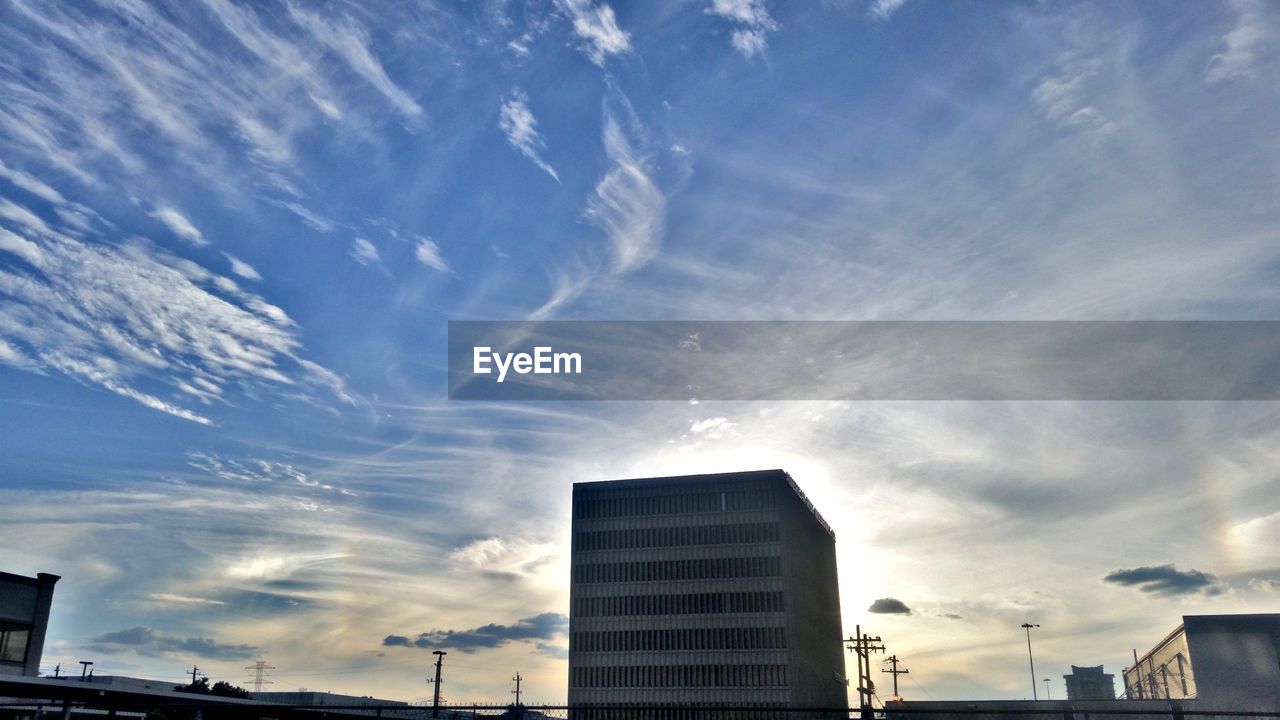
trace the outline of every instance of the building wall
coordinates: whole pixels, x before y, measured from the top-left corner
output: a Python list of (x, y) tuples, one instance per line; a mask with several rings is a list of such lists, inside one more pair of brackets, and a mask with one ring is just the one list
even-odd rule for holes
[(1226, 708), (1257, 711), (1280, 711), (1280, 614), (1253, 615), (1185, 616), (1184, 621), (1188, 647), (1194, 669), (1200, 704), (1208, 708)]
[(1134, 667), (1124, 669), (1128, 698), (1195, 698), (1201, 708), (1238, 711), (1280, 711), (1280, 614), (1184, 616), (1183, 624), (1139, 660)]
[(59, 580), (59, 576), (42, 573), (35, 578), (0, 572), (0, 674), (38, 676), (53, 593), (54, 584)]
[(818, 517), (801, 499), (782, 470), (580, 484), (574, 485), (570, 637), (569, 704), (678, 704), (845, 706), (844, 687), (837, 680), (843, 669), (833, 538)]

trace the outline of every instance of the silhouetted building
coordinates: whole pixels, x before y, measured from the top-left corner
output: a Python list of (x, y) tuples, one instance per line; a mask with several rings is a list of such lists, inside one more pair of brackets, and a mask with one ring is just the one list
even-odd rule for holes
[(574, 484), (568, 703), (572, 705), (619, 704), (845, 707), (847, 703), (833, 531), (786, 472), (760, 471), (583, 483)]
[(38, 676), (55, 583), (59, 580), (59, 576), (41, 573), (35, 578), (0, 572), (0, 675), (19, 675)]
[(1110, 700), (1115, 699), (1114, 675), (1104, 673), (1103, 666), (1089, 667), (1082, 667), (1071, 665), (1072, 673), (1063, 676), (1065, 683), (1068, 700)]
[(1184, 616), (1182, 624), (1123, 673), (1127, 697), (1131, 699), (1167, 699), (1194, 698), (1203, 708), (1258, 711), (1280, 711), (1280, 614), (1241, 614)]

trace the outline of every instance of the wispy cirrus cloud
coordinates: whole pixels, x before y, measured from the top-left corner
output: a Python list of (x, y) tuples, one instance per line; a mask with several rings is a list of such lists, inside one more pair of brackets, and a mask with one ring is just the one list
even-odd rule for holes
[(906, 0), (873, 0), (868, 10), (868, 15), (878, 20), (884, 21), (888, 20), (891, 16), (905, 4)]
[(440, 272), (449, 273), (453, 272), (442, 256), (438, 243), (428, 237), (418, 237), (414, 253), (417, 260), (423, 264)]
[[(8, 110), (0, 116), (0, 133), (14, 141), (20, 155), (93, 184), (133, 180), (145, 185), (160, 156), (165, 166), (177, 164), (225, 193), (242, 192), (247, 185), (267, 186), (300, 208), (304, 196), (297, 186), (295, 138), (322, 123), (348, 130), (366, 128), (376, 117), (377, 103), (368, 103), (369, 88), (401, 118), (412, 120), (424, 114), (412, 95), (393, 79), (372, 48), (367, 29), (348, 16), (329, 17), (294, 6), (245, 6), (224, 0), (183, 3), (178, 9), (140, 3), (109, 3), (90, 12), (68, 7), (36, 6), (21, 0), (12, 4), (5, 29), (0, 29), (0, 66), (33, 68), (32, 72), (6, 73), (0, 83)], [(130, 111), (122, 114), (119, 102), (127, 102)], [(253, 181), (244, 183), (246, 166)]]
[(546, 145), (543, 138), (537, 129), (537, 122), (528, 106), (528, 97), (518, 90), (503, 102), (500, 111), (499, 126), (507, 138), (509, 144), (558, 182), (560, 178), (554, 168), (540, 156)]
[(1274, 52), (1277, 40), (1277, 19), (1267, 4), (1258, 0), (1234, 0), (1231, 4), (1237, 15), (1237, 21), (1234, 27), (1221, 38), (1223, 49), (1210, 58), (1206, 71), (1206, 78), (1211, 82), (1221, 82), (1238, 79), (1254, 78), (1260, 64), (1270, 52)]
[(373, 243), (363, 237), (358, 237), (353, 240), (351, 248), (349, 252), (350, 256), (360, 264), (366, 266), (381, 266), (381, 257), (377, 248)]
[(750, 58), (755, 55), (763, 53), (767, 47), (767, 33), (778, 29), (778, 24), (769, 13), (764, 0), (712, 0), (711, 6), (705, 11), (734, 22), (734, 28), (731, 34), (731, 44), (745, 57)]
[(167, 206), (159, 206), (151, 215), (159, 220), (177, 236), (190, 243), (197, 246), (209, 245), (209, 241), (205, 238), (202, 232), (185, 216), (174, 208)]
[(248, 263), (228, 253), (223, 253), (230, 264), (232, 272), (238, 276), (247, 280), (258, 281), (262, 280), (260, 273)]
[(1032, 97), (1047, 119), (1067, 128), (1075, 128), (1096, 136), (1102, 136), (1115, 131), (1116, 124), (1088, 100), (1088, 83), (1102, 69), (1102, 62), (1096, 59), (1075, 59), (1062, 64), (1056, 72), (1043, 78), (1032, 92)]
[(603, 231), (611, 244), (613, 273), (625, 273), (643, 264), (654, 256), (660, 247), (665, 226), (666, 198), (652, 178), (645, 158), (633, 143), (623, 123), (612, 112), (606, 111), (603, 132), (603, 144), (611, 167), (595, 186), (594, 195), (588, 202), (587, 217)]
[[(5, 200), (0, 212), (13, 228), (0, 230), (0, 249), (23, 258), (27, 265), (0, 270), (0, 292), (11, 300), (0, 307), (0, 339), (6, 344), (0, 360), (28, 370), (62, 374), (184, 419), (209, 425), (210, 419), (183, 406), (185, 399), (208, 403), (221, 399), (228, 385), (304, 392), (308, 386), (350, 400), (340, 380), (326, 369), (302, 359), (296, 325), (283, 310), (255, 294), (245, 292), (233, 281), (141, 240), (115, 245), (82, 240), (53, 228), (27, 208)], [(167, 385), (169, 398), (160, 395)]]
[(595, 65), (603, 66), (608, 56), (624, 54), (632, 50), (629, 35), (619, 27), (613, 8), (606, 2), (597, 3), (592, 0), (557, 0), (559, 6), (572, 22), (574, 32), (583, 42), (582, 50)]
[(661, 245), (665, 228), (667, 199), (653, 178), (648, 159), (637, 146), (637, 139), (632, 135), (642, 129), (625, 100), (621, 104), (623, 118), (618, 118), (618, 112), (606, 105), (602, 138), (609, 168), (597, 183), (584, 211), (585, 218), (603, 232), (607, 243), (603, 253), (604, 259), (589, 263), (583, 262), (560, 275), (550, 298), (531, 315), (535, 319), (544, 318), (580, 295), (597, 279), (621, 276), (642, 266), (656, 255)]

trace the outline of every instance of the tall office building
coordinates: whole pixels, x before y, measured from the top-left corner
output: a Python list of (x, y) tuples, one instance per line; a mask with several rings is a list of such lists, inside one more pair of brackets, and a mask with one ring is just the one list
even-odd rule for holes
[(580, 483), (574, 484), (569, 668), (569, 704), (575, 706), (606, 705), (846, 707), (847, 701), (833, 532), (789, 475), (782, 470), (761, 471)]

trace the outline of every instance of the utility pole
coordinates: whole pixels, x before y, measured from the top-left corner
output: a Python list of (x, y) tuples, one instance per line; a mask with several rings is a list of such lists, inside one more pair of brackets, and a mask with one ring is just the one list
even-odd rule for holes
[(267, 665), (265, 661), (258, 660), (251, 666), (245, 666), (245, 669), (254, 671), (252, 679), (254, 686), (254, 692), (258, 693), (262, 692), (262, 686), (272, 684), (274, 682), (266, 679), (266, 671), (277, 669), (273, 666)]
[(843, 642), (851, 643), (845, 647), (858, 656), (858, 687), (859, 705), (863, 719), (868, 720), (872, 717), (872, 708), (871, 701), (874, 690), (874, 685), (870, 677), (870, 653), (876, 651), (884, 651), (885, 647), (879, 636), (871, 637), (862, 633), (859, 624), (855, 628), (855, 636), (848, 638)]
[(91, 666), (94, 664), (93, 661), (78, 661), (82, 666), (82, 670), (81, 681), (84, 681), (86, 678)]
[(895, 654), (886, 659), (886, 662), (891, 663), (892, 669), (887, 670), (881, 669), (885, 673), (891, 673), (893, 676), (893, 699), (897, 700), (901, 699), (898, 688), (898, 675), (909, 674), (909, 669), (898, 669), (898, 665), (899, 661)]
[(518, 708), (520, 706), (521, 686), (522, 678), (518, 671), (512, 680), (516, 683), (516, 689), (512, 693), (516, 696), (515, 704)]
[(199, 668), (193, 664), (193, 668), (190, 672), (192, 677), (191, 684), (193, 687), (196, 683), (197, 674), (199, 673)]
[(55, 664), (54, 673), (54, 678), (56, 679), (60, 677), (59, 672), (60, 674), (60, 664), (59, 662), (56, 666)]
[(1031, 645), (1030, 632), (1030, 628), (1040, 628), (1038, 624), (1025, 623), (1020, 626), (1026, 630), (1027, 642), (1029, 659), (1033, 694), (1033, 700), (1038, 700), (1034, 667)]
[(437, 650), (432, 652), (437, 658), (435, 665), (435, 675), (433, 683), (434, 685), (434, 694), (432, 718), (439, 718), (441, 675), (443, 656), (448, 653)]

